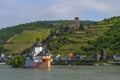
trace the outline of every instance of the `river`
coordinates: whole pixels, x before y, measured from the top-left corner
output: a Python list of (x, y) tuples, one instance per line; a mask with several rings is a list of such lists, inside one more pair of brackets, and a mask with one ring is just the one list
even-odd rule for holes
[(11, 68), (10, 66), (6, 65), (0, 65), (0, 80), (120, 80), (120, 66), (80, 66), (82, 65), (78, 66), (62, 66), (64, 65), (56, 66), (51, 66), (53, 67), (49, 70), (31, 69), (33, 68)]

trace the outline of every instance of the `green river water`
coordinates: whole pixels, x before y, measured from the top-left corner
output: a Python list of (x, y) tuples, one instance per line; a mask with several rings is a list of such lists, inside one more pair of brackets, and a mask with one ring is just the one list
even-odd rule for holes
[(80, 66), (82, 65), (76, 66), (71, 66), (69, 65), (70, 66), (65, 65), (67, 66), (60, 65), (55, 66), (55, 65), (49, 70), (31, 69), (33, 68), (11, 68), (10, 66), (6, 65), (0, 65), (0, 80), (120, 80), (120, 66)]

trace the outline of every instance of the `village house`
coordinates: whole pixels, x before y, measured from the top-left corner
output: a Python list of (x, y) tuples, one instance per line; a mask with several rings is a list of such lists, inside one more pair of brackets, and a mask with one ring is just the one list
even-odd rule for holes
[(67, 61), (68, 60), (68, 56), (64, 55), (59, 57), (61, 58), (60, 59), (63, 61)]
[(71, 61), (81, 60), (80, 59), (80, 55), (74, 55), (71, 57)]
[(84, 60), (88, 57), (85, 55), (74, 55), (71, 57), (71, 61)]
[(118, 55), (114, 55), (114, 60), (120, 61), (120, 54), (116, 54)]
[(98, 54), (94, 54), (93, 57), (94, 61), (99, 61), (101, 57), (101, 55), (97, 53)]
[(110, 61), (114, 61), (115, 59), (114, 60), (114, 55), (112, 54), (108, 55), (107, 56), (108, 60)]
[(60, 55), (59, 54), (57, 55), (52, 56), (53, 61), (59, 61), (60, 59)]

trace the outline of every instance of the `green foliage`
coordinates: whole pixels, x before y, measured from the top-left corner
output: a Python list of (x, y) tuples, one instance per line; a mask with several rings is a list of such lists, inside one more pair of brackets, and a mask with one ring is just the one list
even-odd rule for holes
[(106, 18), (103, 20), (104, 22), (115, 23), (120, 22), (120, 16), (115, 16), (107, 19)]
[(109, 22), (112, 23), (113, 21), (113, 24), (109, 30), (104, 34), (106, 35), (101, 36), (98, 38), (93, 46), (95, 46), (94, 51), (97, 51), (101, 49), (101, 48), (105, 48), (107, 50), (108, 54), (115, 54), (116, 52), (116, 54), (120, 53), (120, 46), (119, 48), (120, 42), (120, 17), (115, 17), (111, 18), (107, 20), (104, 20), (109, 23)]
[(26, 48), (23, 52), (22, 50), (22, 55), (26, 54), (27, 53), (31, 53), (32, 49), (32, 47), (28, 48)]
[(1, 55), (4, 51), (3, 47), (0, 43), (0, 53)]
[[(94, 24), (95, 25), (91, 24), (90, 25), (87, 29), (83, 30), (71, 31), (70, 33), (66, 32), (59, 33), (59, 35), (53, 34), (56, 35), (56, 38), (50, 38), (52, 39), (48, 42), (52, 44), (54, 45), (52, 46), (56, 45), (57, 48), (55, 48), (51, 51), (54, 53), (54, 52), (60, 54), (66, 54), (70, 52), (73, 52), (75, 54), (84, 54), (91, 55), (96, 53), (100, 53), (101, 48), (105, 48), (108, 54), (111, 54), (120, 53), (119, 45), (120, 45), (120, 17), (112, 17), (114, 18), (107, 19), (106, 18), (104, 22), (104, 20)], [(63, 44), (60, 46), (58, 45)], [(61, 38), (64, 37), (64, 39)]]
[[(62, 32), (58, 34), (58, 32), (56, 35), (54, 32), (53, 36), (55, 35), (55, 37), (53, 38), (48, 38), (50, 39), (49, 42), (51, 44), (52, 48), (53, 48), (52, 53), (64, 54), (68, 54), (69, 52), (73, 52), (75, 54), (86, 54), (90, 55), (96, 53), (96, 51), (95, 51), (93, 46), (92, 46), (100, 35), (103, 35), (106, 31), (110, 29), (108, 26), (104, 26), (104, 28), (102, 24), (102, 26), (98, 25), (92, 25), (85, 30), (75, 30), (68, 32), (70, 31), (66, 32)], [(97, 52), (99, 52), (98, 50)]]
[[(10, 27), (4, 28), (0, 30), (0, 41), (6, 41), (12, 37), (13, 36), (22, 32), (26, 30), (36, 30), (40, 29), (53, 28), (51, 29), (56, 28), (61, 28), (61, 27), (66, 29), (66, 28), (68, 25), (69, 24), (74, 21), (70, 20), (59, 20), (57, 21), (40, 21), (34, 22), (23, 24), (18, 25)], [(94, 22), (91, 21), (83, 21), (80, 23), (84, 25), (85, 22), (87, 22), (87, 24), (92, 23)]]
[(23, 24), (18, 25), (10, 27), (4, 28), (0, 30), (0, 41), (6, 41), (13, 36), (22, 32), (26, 30), (35, 30), (39, 29), (43, 28), (41, 29), (46, 28), (52, 28), (54, 26), (52, 22), (46, 21), (37, 21), (39, 22), (34, 22)]
[(5, 53), (3, 54), (7, 53), (5, 52), (10, 50), (5, 49), (1, 43), (0, 46), (0, 54), (1, 54)]
[(14, 56), (12, 60), (11, 59), (11, 63), (12, 67), (23, 67), (24, 63), (24, 59), (23, 56), (19, 55), (18, 56)]
[(10, 39), (9, 38), (8, 42), (35, 42), (36, 38), (39, 38), (41, 42), (43, 38), (44, 39), (47, 38), (50, 34), (51, 29), (41, 29), (39, 30), (27, 30), (21, 33), (14, 36)]
[[(120, 16), (116, 17), (114, 17), (106, 19), (105, 19), (102, 21), (97, 22), (89, 21), (80, 21), (80, 26), (87, 26), (87, 28), (83, 30), (77, 30), (69, 31), (67, 26), (73, 22), (72, 20), (68, 20), (50, 21), (41, 21), (30, 23), (18, 25), (14, 27), (10, 27), (5, 29), (1, 29), (0, 32), (0, 41), (11, 41), (16, 42), (14, 41), (23, 42), (32, 42), (36, 39), (34, 38), (39, 36), (41, 40), (41, 42), (50, 44), (50, 45), (52, 49), (51, 53), (54, 54), (67, 54), (70, 52), (72, 52), (76, 54), (88, 54), (90, 55), (96, 53), (100, 53), (101, 48), (104, 47), (107, 51), (109, 53), (120, 53), (119, 44), (120, 46)], [(29, 49), (27, 49), (33, 45), (31, 44), (29, 45), (23, 49), (19, 50), (16, 49), (21, 48), (26, 45), (19, 45), (21, 47), (15, 47), (18, 46), (18, 45), (8, 46), (4, 45), (5, 48), (9, 50), (9, 48), (19, 51), (17, 53), (25, 50), (25, 52), (29, 52)], [(48, 28), (52, 28), (45, 32), (42, 32), (44, 28), (45, 29), (47, 30)], [(60, 30), (59, 34), (55, 31)], [(36, 35), (40, 33), (40, 35)], [(40, 36), (41, 36), (43, 37), (41, 38)], [(27, 48), (26, 50), (24, 49)]]
[[(27, 48), (31, 47), (36, 40), (36, 38), (39, 38), (41, 43), (42, 41), (42, 40), (46, 39), (50, 34), (51, 29), (42, 29), (38, 30), (27, 30), (21, 33), (14, 36), (10, 39), (9, 38), (8, 42), (24, 42), (20, 44), (21, 43), (15, 44), (7, 44), (3, 45), (4, 48), (9, 50), (9, 51), (5, 53), (21, 53)], [(25, 42), (27, 43), (24, 43)]]

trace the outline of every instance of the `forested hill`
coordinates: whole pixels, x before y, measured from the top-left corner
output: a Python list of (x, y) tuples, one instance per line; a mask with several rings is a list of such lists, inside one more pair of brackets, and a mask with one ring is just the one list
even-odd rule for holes
[[(40, 21), (34, 22), (23, 24), (18, 25), (5, 28), (1, 29), (0, 32), (0, 43), (2, 41), (6, 41), (15, 35), (20, 33), (26, 30), (34, 30), (46, 28), (51, 28), (64, 27), (69, 26), (67, 25), (73, 21), (71, 20), (60, 20), (56, 21)], [(81, 25), (87, 25), (95, 23), (92, 21), (81, 21)]]
[(102, 47), (103, 48), (107, 51), (107, 54), (120, 54), (120, 48), (119, 50), (120, 46), (120, 16), (116, 16), (118, 17), (113, 17), (99, 21), (95, 24), (90, 25), (87, 29), (82, 30), (78, 30), (70, 32), (65, 32), (63, 31), (62, 33), (58, 33), (54, 34), (53, 38), (49, 39), (49, 41), (48, 41), (50, 44), (53, 50), (52, 49), (52, 53), (66, 54), (72, 52), (75, 54), (86, 54), (91, 55), (96, 53), (100, 53)]
[(42, 28), (50, 28), (54, 27), (53, 23), (46, 21), (37, 21), (39, 22), (34, 22), (23, 24), (18, 25), (5, 28), (0, 30), (0, 41), (6, 41), (15, 35), (20, 33), (26, 30), (36, 30)]
[[(69, 30), (68, 25), (74, 22), (73, 20), (68, 20), (50, 21), (40, 21), (23, 24), (18, 25), (10, 27), (3, 29), (0, 30), (0, 43), (1, 41), (20, 42), (30, 42), (34, 40), (37, 36), (41, 36), (41, 41), (44, 43), (49, 43), (51, 48), (51, 53), (54, 54), (67, 54), (71, 52), (77, 54), (85, 54), (92, 55), (90, 54), (100, 53), (101, 48), (105, 48), (108, 54), (113, 54), (120, 53), (120, 16), (116, 16), (118, 17), (113, 17), (96, 22), (90, 21), (80, 21), (80, 27), (86, 27), (86, 28), (75, 30)], [(3, 45), (3, 46), (1, 49), (3, 48), (9, 50), (8, 53), (20, 53), (25, 51), (33, 45), (31, 44), (22, 44), (18, 46), (17, 44), (5, 44), (7, 45)], [(61, 32), (56, 32), (59, 31)], [(46, 32), (47, 30), (47, 34)], [(32, 34), (33, 33), (35, 34)]]
[(101, 50), (99, 49), (101, 48), (105, 48), (109, 54), (116, 54), (114, 53), (119, 54), (120, 54), (120, 16), (116, 16), (118, 17), (113, 17), (108, 19), (104, 19), (100, 24), (102, 25), (105, 24), (110, 25), (110, 29), (105, 33), (105, 35), (100, 36), (96, 41), (93, 46), (96, 46), (93, 48), (97, 51)]
[[(73, 23), (73, 20), (58, 20), (56, 21), (40, 21), (34, 22), (23, 24), (18, 25), (5, 28), (1, 29), (0, 32), (0, 42), (2, 43), (6, 42), (6, 41), (11, 43), (12, 41), (12, 43), (15, 42), (21, 42), (19, 43), (24, 42), (22, 43), (26, 42), (34, 42), (37, 37), (40, 38), (40, 42), (41, 41), (47, 38), (47, 36), (49, 36), (52, 30), (56, 30), (58, 28), (64, 28), (69, 26), (67, 25)], [(31, 47), (32, 45), (32, 43), (30, 45), (30, 43), (28, 44), (24, 44), (26, 45), (20, 44), (0, 44), (0, 53), (8, 51), (7, 53), (20, 53), (26, 49), (27, 48)], [(94, 24), (94, 22), (92, 21), (80, 21), (81, 25), (86, 26), (92, 24)]]

